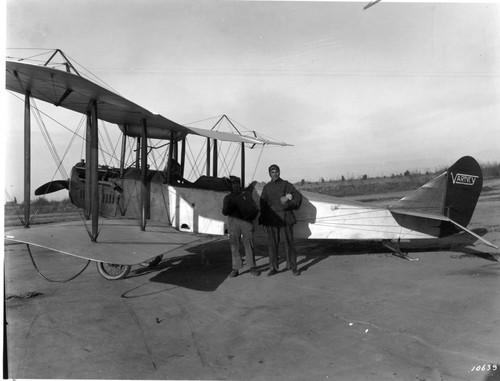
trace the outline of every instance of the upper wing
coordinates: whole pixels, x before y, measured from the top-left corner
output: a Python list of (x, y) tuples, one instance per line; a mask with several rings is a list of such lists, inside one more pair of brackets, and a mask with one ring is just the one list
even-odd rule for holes
[(245, 143), (254, 144), (265, 144), (286, 146), (290, 144), (279, 141), (263, 138), (259, 136), (255, 136), (251, 137), (227, 132), (202, 129), (189, 126), (185, 128), (192, 134), (209, 138), (225, 141)]
[(20, 62), (6, 61), (6, 89), (23, 94), (29, 92), (31, 97), (84, 114), (89, 110), (90, 102), (96, 99), (99, 119), (119, 125), (120, 129), (128, 136), (140, 137), (142, 132), (142, 120), (146, 121), (148, 138), (159, 139), (170, 139), (172, 131), (176, 133), (176, 139), (181, 141), (188, 133), (224, 141), (259, 144), (287, 145), (286, 143), (257, 137), (249, 137), (237, 134), (186, 127), (170, 120), (159, 114), (155, 114), (119, 95), (87, 79), (75, 74), (44, 66), (33, 65)]
[(101, 226), (97, 242), (91, 241), (81, 221), (39, 225), (33, 226), (29, 229), (23, 228), (7, 231), (4, 237), (5, 241), (19, 242), (44, 248), (85, 259), (116, 264), (129, 265), (137, 264), (158, 256), (178, 255), (177, 249), (184, 248), (189, 245), (202, 243), (213, 238), (209, 236), (179, 232), (173, 228), (150, 222), (146, 231), (142, 231), (135, 220), (125, 219), (105, 219)]
[(140, 106), (84, 78), (74, 74), (43, 66), (38, 66), (17, 62), (6, 61), (6, 89), (23, 94), (27, 92), (34, 98), (81, 113), (86, 114), (91, 100), (98, 100), (98, 118), (111, 123), (133, 126), (141, 126), (142, 120), (146, 120), (148, 129), (148, 138), (169, 139), (172, 131), (177, 132), (179, 140), (188, 133), (186, 128), (160, 115), (154, 114)]

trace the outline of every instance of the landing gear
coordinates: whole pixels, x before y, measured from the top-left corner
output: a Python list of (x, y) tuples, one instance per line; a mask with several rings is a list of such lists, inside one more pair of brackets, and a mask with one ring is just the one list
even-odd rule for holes
[(145, 267), (149, 267), (149, 268), (157, 266), (161, 261), (163, 257), (163, 255), (159, 255), (151, 259), (140, 263), (140, 266)]
[(110, 280), (117, 280), (122, 279), (126, 277), (130, 271), (132, 265), (123, 265), (113, 264), (102, 262), (97, 262), (96, 264), (99, 272), (105, 279)]
[[(115, 280), (124, 279), (129, 273), (131, 269), (132, 265), (126, 265), (114, 264), (103, 262), (96, 262), (97, 268), (99, 272), (105, 279), (110, 280)], [(149, 268), (154, 267), (160, 263), (164, 255), (160, 255), (155, 257), (151, 259), (140, 263), (140, 266)]]
[(413, 258), (408, 255), (408, 252), (402, 252), (400, 248), (399, 242), (391, 242), (393, 243), (386, 242), (382, 242), (383, 245), (387, 248), (392, 251), (395, 256), (411, 261), (416, 261), (419, 259), (417, 258)]

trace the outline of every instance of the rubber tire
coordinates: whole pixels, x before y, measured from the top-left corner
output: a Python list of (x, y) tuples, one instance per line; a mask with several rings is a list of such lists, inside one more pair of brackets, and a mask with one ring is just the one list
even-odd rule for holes
[(99, 272), (105, 279), (110, 280), (117, 280), (125, 278), (131, 270), (131, 265), (121, 265), (113, 264), (102, 262), (97, 262), (96, 264)]
[(163, 255), (159, 255), (159, 256), (153, 258), (147, 261), (142, 262), (141, 261), (140, 266), (144, 267), (148, 267), (151, 268), (156, 266), (160, 263), (163, 258)]

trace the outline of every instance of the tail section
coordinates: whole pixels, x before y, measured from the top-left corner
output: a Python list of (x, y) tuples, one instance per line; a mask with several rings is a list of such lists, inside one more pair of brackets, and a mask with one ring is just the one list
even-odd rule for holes
[(466, 227), (470, 221), (482, 189), (483, 180), (481, 168), (475, 159), (469, 156), (465, 156), (460, 159), (445, 172), (431, 181), (419, 188), (409, 195), (389, 206), (390, 210), (401, 225), (414, 230), (421, 231), (439, 237), (450, 235)]

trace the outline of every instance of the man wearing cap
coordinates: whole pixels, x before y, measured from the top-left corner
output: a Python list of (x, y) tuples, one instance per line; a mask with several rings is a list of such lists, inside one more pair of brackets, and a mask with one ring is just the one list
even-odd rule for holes
[(253, 221), (256, 217), (258, 213), (258, 208), (252, 198), (252, 194), (247, 190), (241, 189), (240, 179), (235, 176), (230, 176), (230, 180), (232, 188), (232, 192), (224, 198), (222, 211), (223, 215), (228, 216), (228, 229), (230, 245), (232, 257), (232, 271), (229, 277), (235, 277), (239, 275), (239, 270), (243, 268), (242, 259), (240, 253), (240, 241), (243, 241), (245, 252), (245, 261), (247, 266), (250, 267), (250, 273), (255, 276), (259, 276), (260, 272), (255, 268), (254, 245), (253, 237), (254, 233), (254, 226)]
[(272, 180), (264, 186), (261, 196), (260, 203), (261, 214), (259, 218), (259, 223), (263, 225), (268, 235), (270, 270), (267, 275), (270, 276), (277, 274), (279, 268), (278, 261), (278, 247), (280, 240), (280, 235), (284, 234), (285, 242), (285, 249), (287, 269), (292, 271), (294, 275), (299, 275), (297, 267), (297, 259), (293, 236), (293, 225), (297, 222), (293, 210), (300, 207), (302, 200), (302, 196), (291, 183), (280, 178), (280, 169), (278, 165), (274, 164), (269, 167), (269, 174)]

